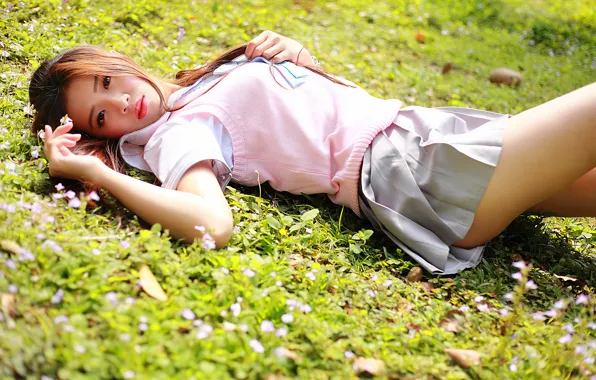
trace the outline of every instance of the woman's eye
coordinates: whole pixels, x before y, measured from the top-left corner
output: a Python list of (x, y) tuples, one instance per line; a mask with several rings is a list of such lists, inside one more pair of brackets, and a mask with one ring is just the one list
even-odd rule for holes
[(103, 80), (103, 85), (106, 90), (108, 89), (111, 79), (109, 76), (105, 76)]
[(100, 111), (98, 114), (97, 119), (97, 123), (100, 128), (104, 125), (103, 124), (105, 116), (105, 111)]

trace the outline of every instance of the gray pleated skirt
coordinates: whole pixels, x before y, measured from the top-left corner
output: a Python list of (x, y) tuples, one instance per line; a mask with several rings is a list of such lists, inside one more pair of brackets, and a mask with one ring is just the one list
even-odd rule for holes
[(362, 213), (377, 229), (381, 230), (401, 248), (426, 269), (435, 274), (453, 274), (463, 269), (476, 266), (481, 260), (485, 245), (467, 249), (450, 246), (453, 242), (464, 238), (473, 221), (475, 212), (498, 162), (508, 115), (463, 108), (438, 108), (406, 107), (400, 111), (393, 124), (377, 135), (365, 153), (361, 174), (360, 205)]

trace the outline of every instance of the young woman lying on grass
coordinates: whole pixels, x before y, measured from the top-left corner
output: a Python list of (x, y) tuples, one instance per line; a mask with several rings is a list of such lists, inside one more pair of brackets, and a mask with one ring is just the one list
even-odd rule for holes
[[(40, 65), (30, 83), (30, 99), (37, 112), (32, 126), (37, 132), (45, 128), (44, 149), (52, 176), (76, 179), (106, 189), (124, 205), (151, 224), (159, 223), (175, 237), (190, 241), (202, 236), (201, 225), (210, 231), (218, 248), (226, 245), (233, 231), (233, 216), (222, 191), (229, 181), (251, 186), (269, 181), (273, 188), (297, 194), (327, 193), (333, 202), (350, 207), (358, 216), (364, 216), (431, 272), (448, 274), (478, 264), (486, 243), (501, 232), (515, 218), (523, 212), (547, 212), (562, 216), (596, 216), (596, 149), (592, 146), (596, 136), (596, 83), (514, 116), (462, 108), (401, 107), (401, 101), (377, 99), (348, 81), (326, 75), (317, 68), (308, 51), (298, 42), (267, 31), (249, 43), (230, 51), (198, 69), (179, 72), (173, 82), (154, 78), (126, 56), (91, 46), (75, 47)], [(161, 188), (124, 175), (122, 157), (131, 166), (153, 172), (163, 184)], [(52, 129), (66, 113), (73, 122)]]

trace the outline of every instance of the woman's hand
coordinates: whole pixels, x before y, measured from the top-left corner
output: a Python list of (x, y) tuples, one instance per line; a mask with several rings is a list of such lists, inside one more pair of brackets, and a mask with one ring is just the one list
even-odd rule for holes
[(261, 56), (269, 60), (274, 63), (279, 63), (285, 61), (290, 61), (296, 64), (309, 65), (314, 65), (315, 63), (312, 59), (309, 53), (299, 42), (270, 31), (264, 31), (257, 37), (248, 43), (245, 54), (248, 59), (250, 59)]
[(92, 174), (97, 172), (101, 165), (104, 165), (99, 158), (89, 155), (75, 155), (68, 149), (75, 146), (77, 142), (81, 138), (81, 134), (72, 134), (68, 133), (73, 127), (72, 122), (58, 127), (53, 132), (51, 126), (45, 126), (45, 131), (44, 152), (49, 164), (49, 171), (51, 176), (85, 181), (93, 182)]

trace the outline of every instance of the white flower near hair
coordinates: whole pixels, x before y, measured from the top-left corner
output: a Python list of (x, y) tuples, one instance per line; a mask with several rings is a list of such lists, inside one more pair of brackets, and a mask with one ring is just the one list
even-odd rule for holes
[(69, 118), (68, 114), (65, 114), (60, 120), (60, 124), (63, 125), (70, 123), (72, 123), (72, 119), (70, 118)]

